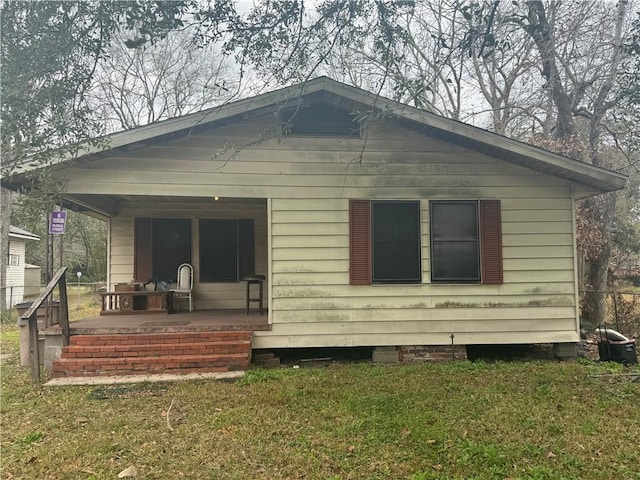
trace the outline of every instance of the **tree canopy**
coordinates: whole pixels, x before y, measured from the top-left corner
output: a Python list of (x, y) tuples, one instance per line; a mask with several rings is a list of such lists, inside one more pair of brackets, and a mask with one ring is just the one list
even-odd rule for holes
[[(616, 254), (607, 249), (622, 235), (614, 232), (633, 232), (638, 219), (633, 209), (640, 169), (640, 5), (637, 0), (604, 1), (515, 1), (511, 2), (440, 0), (320, 0), (315, 2), (264, 0), (248, 5), (230, 0), (136, 2), (77, 1), (71, 2), (6, 1), (1, 6), (2, 48), (2, 175), (5, 179), (16, 166), (27, 160), (46, 167), (53, 153), (74, 155), (79, 144), (105, 132), (104, 110), (95, 109), (96, 86), (123, 86), (106, 94), (131, 102), (138, 95), (136, 113), (113, 109), (124, 127), (184, 112), (184, 99), (170, 98), (170, 90), (151, 96), (144, 92), (170, 81), (168, 69), (156, 78), (140, 60), (144, 52), (150, 58), (163, 47), (155, 43), (168, 36), (168, 43), (179, 40), (192, 64), (204, 65), (198, 51), (205, 49), (226, 65), (225, 83), (207, 81), (204, 67), (188, 75), (191, 85), (233, 85), (236, 94), (244, 84), (260, 89), (283, 86), (323, 74), (445, 116), (475, 124), (598, 165), (622, 171), (631, 176), (630, 188), (620, 195), (607, 195), (584, 203), (579, 226), (584, 225), (582, 255), (592, 275), (584, 281), (596, 292), (607, 288), (609, 264)], [(55, 200), (64, 184), (59, 175), (53, 182), (38, 178), (38, 190)], [(202, 106), (225, 100), (225, 95), (207, 98), (202, 87), (189, 103)], [(117, 79), (104, 74), (119, 66), (125, 68)], [(131, 76), (134, 66), (141, 68), (139, 81)], [(157, 107), (172, 104), (172, 110)]]

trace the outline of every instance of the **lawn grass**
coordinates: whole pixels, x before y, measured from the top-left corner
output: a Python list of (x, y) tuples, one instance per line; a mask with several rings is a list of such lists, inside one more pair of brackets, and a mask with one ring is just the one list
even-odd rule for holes
[(1, 405), (2, 427), (0, 479), (112, 479), (131, 464), (138, 469), (137, 479), (443, 479), (640, 479), (640, 383), (632, 383), (627, 376), (604, 378), (591, 375), (624, 372), (615, 364), (533, 362), (523, 363), (481, 363), (460, 362), (430, 365), (380, 366), (369, 364), (345, 364), (322, 368), (254, 369), (240, 382), (195, 381), (171, 384), (144, 384), (126, 387), (32, 387), (28, 371), (17, 366), (17, 335), (15, 326), (3, 325), (0, 340), (3, 355)]
[(69, 320), (72, 321), (99, 316), (100, 310), (100, 298), (98, 294), (88, 289), (80, 287), (80, 289), (74, 288), (69, 288), (68, 293), (68, 304)]

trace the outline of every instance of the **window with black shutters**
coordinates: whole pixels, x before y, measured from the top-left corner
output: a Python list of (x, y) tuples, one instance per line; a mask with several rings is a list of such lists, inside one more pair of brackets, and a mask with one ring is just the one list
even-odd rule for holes
[(421, 283), (420, 220), (420, 203), (415, 201), (372, 201), (372, 283)]
[(203, 219), (199, 221), (200, 277), (200, 282), (236, 282), (248, 275), (255, 273), (254, 220), (250, 219)]
[[(369, 285), (373, 283), (421, 283), (420, 203), (413, 201), (389, 201), (349, 200), (349, 225), (350, 285)], [(430, 201), (431, 253), (431, 279), (433, 283), (468, 283), (503, 284), (501, 209), (499, 200), (481, 200), (477, 201)]]
[(432, 282), (480, 282), (480, 277), (479, 237), (478, 222), (478, 203), (474, 201), (456, 201), (448, 202), (432, 201), (430, 211), (431, 241), (431, 266)]
[(431, 261), (431, 278), (433, 283), (470, 283), (499, 284), (503, 282), (501, 216), (499, 200), (482, 200), (478, 201), (430, 201)]
[(386, 201), (350, 200), (350, 284), (355, 285), (368, 285), (374, 283), (421, 283), (420, 201)]

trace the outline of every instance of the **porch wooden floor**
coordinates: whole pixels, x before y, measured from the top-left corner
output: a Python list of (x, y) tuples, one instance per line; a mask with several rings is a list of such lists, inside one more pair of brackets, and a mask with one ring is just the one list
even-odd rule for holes
[(256, 311), (251, 311), (248, 316), (244, 310), (199, 310), (191, 312), (180, 312), (171, 314), (163, 313), (154, 313), (98, 316), (70, 322), (70, 335), (77, 335), (151, 333), (191, 332), (227, 330), (269, 330), (267, 311), (262, 316)]

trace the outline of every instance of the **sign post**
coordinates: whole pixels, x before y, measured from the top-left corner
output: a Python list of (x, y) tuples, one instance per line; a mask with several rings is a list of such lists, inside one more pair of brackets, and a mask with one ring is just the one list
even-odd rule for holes
[(50, 216), (49, 223), (49, 234), (56, 235), (60, 235), (65, 233), (66, 217), (66, 211), (53, 211)]
[(77, 284), (77, 308), (79, 311), (80, 307), (80, 279), (82, 275), (83, 274), (79, 271), (76, 273), (78, 281)]

